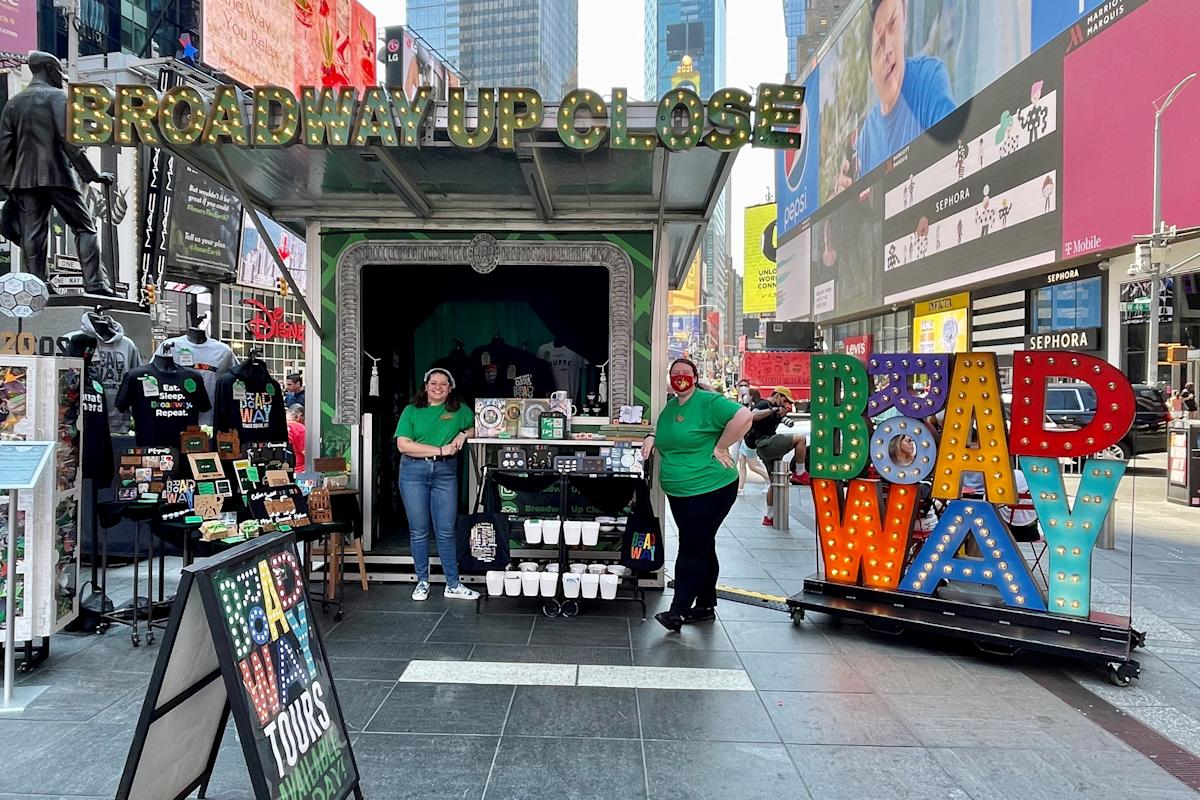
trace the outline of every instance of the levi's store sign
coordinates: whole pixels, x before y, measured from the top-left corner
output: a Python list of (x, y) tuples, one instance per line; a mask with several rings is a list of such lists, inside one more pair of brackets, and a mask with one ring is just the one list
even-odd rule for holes
[[(821, 557), (827, 581), (931, 596), (946, 579), (995, 587), (1007, 607), (1084, 618), (1090, 614), (1091, 556), (1103, 522), (1110, 510), (1127, 462), (1088, 457), (1121, 440), (1134, 420), (1135, 402), (1131, 385), (1118, 369), (1095, 357), (1073, 352), (1021, 352), (1014, 357), (1010, 426), (1006, 426), (995, 354), (982, 352), (950, 354), (882, 354), (863, 361), (846, 354), (812, 356), (812, 431), (810, 472)], [(1078, 430), (1044, 429), (1047, 380), (1079, 380), (1094, 389), (1099, 400), (1093, 420)], [(1017, 505), (1032, 502), (1048, 546), (1047, 590), (1034, 579), (997, 507)], [(930, 483), (933, 498), (947, 502), (937, 526), (910, 561), (906, 560), (922, 482)], [(1072, 498), (1064, 483), (1059, 457), (1083, 458), (1080, 480)], [(914, 443), (912, 461), (896, 461), (891, 443), (904, 435)], [(1023, 471), (1031, 497), (1018, 497), (1014, 466)], [(868, 465), (872, 465), (882, 480), (864, 478)], [(941, 414), (940, 430), (929, 422)], [(968, 538), (976, 546), (962, 549)]]
[[(370, 86), (360, 92), (356, 87), (302, 87), (297, 94), (280, 86), (260, 86), (246, 91), (229, 84), (219, 85), (208, 99), (191, 86), (174, 86), (161, 93), (147, 85), (118, 85), (115, 90), (101, 84), (79, 84), (68, 86), (68, 140), (77, 145), (159, 146), (220, 145), (262, 148), (302, 145), (323, 148), (383, 146), (420, 148), (424, 130), (437, 107), (445, 105), (445, 134), (460, 149), (481, 150), (494, 145), (502, 150), (515, 150), (517, 132), (540, 128), (545, 120), (545, 106), (538, 92), (527, 88), (478, 89), (476, 106), (468, 107), (465, 89), (452, 87), (446, 104), (436, 102), (432, 87), (422, 85), (411, 98), (399, 87)], [(603, 145), (617, 150), (688, 150), (701, 145), (723, 152), (749, 145), (777, 149), (799, 149), (802, 140), (797, 128), (803, 107), (804, 87), (760, 84), (755, 97), (741, 88), (721, 88), (705, 100), (688, 88), (675, 88), (660, 98), (653, 130), (635, 131), (628, 128), (628, 100), (626, 88), (613, 88), (610, 102), (593, 90), (575, 89), (560, 99), (554, 127), (562, 143), (573, 150), (590, 151)]]

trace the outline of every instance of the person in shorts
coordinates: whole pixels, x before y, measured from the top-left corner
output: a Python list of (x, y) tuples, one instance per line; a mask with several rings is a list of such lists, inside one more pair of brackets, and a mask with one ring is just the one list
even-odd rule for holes
[[(769, 471), (773, 463), (785, 457), (789, 452), (793, 454), (791, 483), (801, 485), (808, 485), (807, 473), (804, 468), (808, 438), (802, 434), (778, 431), (779, 425), (791, 409), (794, 398), (789, 387), (777, 386), (766, 400), (760, 401), (752, 407), (753, 424), (744, 442), (753, 447), (759, 458)], [(774, 489), (769, 485), (766, 497), (767, 512), (763, 520), (763, 526), (774, 526), (773, 513)]]

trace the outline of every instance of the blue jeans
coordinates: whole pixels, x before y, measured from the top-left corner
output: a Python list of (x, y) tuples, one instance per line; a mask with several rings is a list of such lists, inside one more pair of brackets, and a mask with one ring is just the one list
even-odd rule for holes
[(447, 587), (452, 588), (460, 584), (456, 553), (457, 489), (457, 460), (429, 461), (404, 455), (401, 459), (399, 486), (410, 528), (411, 550), (418, 581), (429, 581), (429, 537), (431, 521)]

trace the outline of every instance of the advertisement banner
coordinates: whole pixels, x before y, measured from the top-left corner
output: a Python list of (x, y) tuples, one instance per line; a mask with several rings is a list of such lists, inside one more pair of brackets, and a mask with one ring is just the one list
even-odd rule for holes
[(239, 241), (242, 221), (242, 206), (234, 194), (181, 160), (175, 162), (173, 180), (174, 187), (167, 260), (174, 275), (211, 273), (205, 277), (216, 277), (226, 282), (234, 280), (239, 255), (233, 244)]
[(402, 86), (407, 97), (413, 97), (420, 86), (431, 86), (435, 99), (443, 102), (447, 100), (451, 74), (445, 63), (425, 41), (404, 26), (387, 27), (385, 33), (387, 57), (387, 80), (389, 86)]
[(205, 0), (202, 16), (201, 48), (203, 62), (240, 82), (251, 85), (277, 85), (291, 88), (307, 85), (335, 87), (348, 85), (363, 87), (377, 83), (376, 57), (376, 29), (374, 15), (356, 0), (259, 0), (251, 4), (240, 0)]
[(810, 285), (810, 228), (806, 223), (801, 226), (799, 233), (778, 248), (776, 271), (776, 318), (780, 320), (790, 320), (807, 319), (812, 311), (812, 293)]
[(914, 304), (913, 341), (912, 353), (955, 353), (968, 351), (969, 345), (969, 315), (970, 295), (966, 292)]
[[(1064, 103), (1062, 256), (1066, 258), (1128, 245), (1134, 236), (1152, 231), (1153, 188), (1154, 108), (1183, 78), (1198, 69), (1193, 53), (1200, 28), (1195, 4), (1186, 0), (1158, 0), (1142, 3), (1129, 0), (1110, 10), (1107, 4), (1073, 26), (1063, 67)], [(1182, 228), (1200, 225), (1200, 161), (1194, 157), (1195, 132), (1200, 126), (1200, 84), (1193, 84), (1181, 91), (1161, 117), (1163, 178), (1162, 185), (1162, 215), (1168, 224)], [(1118, 71), (1107, 68), (1116, 58), (1122, 66)], [(1112, 109), (1113, 98), (1120, 98), (1119, 109)]]
[(776, 308), (776, 204), (770, 203), (747, 207), (744, 211), (744, 251), (743, 314), (775, 314)]
[(1060, 230), (1059, 171), (1062, 149), (1060, 116), (1061, 86), (1061, 53), (1051, 46), (1026, 59), (977, 96), (970, 105), (960, 108), (922, 137), (893, 155), (891, 171), (883, 177), (885, 195), (882, 251), (884, 302), (904, 300), (903, 293), (924, 287), (960, 285), (973, 272), (1029, 259), (1029, 266), (1056, 261)]
[(0, 5), (0, 52), (24, 54), (37, 48), (38, 40), (38, 3), (34, 0), (1, 0)]
[(755, 388), (783, 386), (790, 388), (797, 400), (806, 399), (810, 396), (811, 373), (810, 369), (811, 359), (814, 354), (809, 352), (746, 351), (743, 356), (742, 376)]
[[(267, 247), (248, 215), (243, 212), (243, 232), (237, 270), (237, 283), (247, 286), (252, 286), (276, 291), (281, 274)], [(303, 237), (263, 216), (263, 223), (275, 246), (280, 257), (288, 267), (301, 292), (307, 294), (306, 280), (307, 276), (306, 244)]]
[(845, 189), (859, 190), (857, 183), (877, 169), (886, 169), (891, 157), (1007, 72), (1082, 17), (1105, 13), (1100, 0), (880, 0), (862, 0), (849, 12), (850, 20), (805, 80), (807, 136), (804, 171), (777, 161), (777, 196), (780, 212), (780, 240), (785, 242), (797, 224)]
[(819, 67), (811, 72), (804, 84), (805, 90), (804, 103), (800, 110), (800, 120), (794, 129), (801, 134), (800, 148), (792, 150), (784, 150), (776, 153), (776, 199), (778, 210), (777, 239), (782, 243), (787, 240), (789, 233), (817, 207), (819, 139), (818, 116), (816, 112), (820, 102)]
[(825, 205), (811, 220), (810, 275), (814, 289), (813, 314), (818, 321), (834, 315), (841, 316), (877, 310), (883, 303), (881, 265), (883, 204), (879, 187), (866, 187), (856, 194), (847, 192)]
[(851, 355), (866, 364), (871, 355), (873, 346), (873, 334), (864, 334), (864, 335), (845, 337), (843, 340), (843, 350), (847, 355)]

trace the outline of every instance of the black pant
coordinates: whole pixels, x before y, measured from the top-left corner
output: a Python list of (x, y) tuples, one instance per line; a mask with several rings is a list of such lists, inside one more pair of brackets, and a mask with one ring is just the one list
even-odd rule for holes
[(39, 189), (24, 189), (11, 191), (12, 199), (17, 203), (22, 234), (20, 243), (25, 269), (43, 280), (47, 280), (47, 241), (49, 217), (52, 209), (57, 210), (61, 218), (74, 231), (85, 291), (111, 292), (107, 277), (101, 270), (99, 245), (96, 229), (78, 191), (69, 187), (48, 187)]
[(700, 495), (683, 497), (667, 496), (679, 533), (679, 550), (675, 566), (675, 593), (671, 608), (674, 613), (682, 613), (692, 608), (711, 608), (717, 606), (716, 587), (719, 571), (719, 566), (714, 538), (737, 498), (737, 480), (723, 487)]

